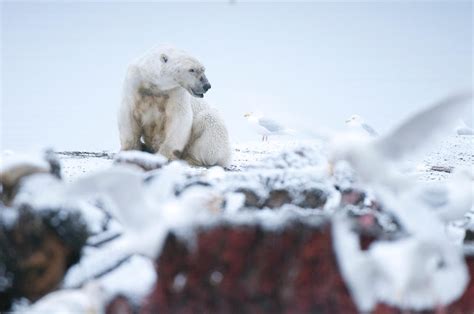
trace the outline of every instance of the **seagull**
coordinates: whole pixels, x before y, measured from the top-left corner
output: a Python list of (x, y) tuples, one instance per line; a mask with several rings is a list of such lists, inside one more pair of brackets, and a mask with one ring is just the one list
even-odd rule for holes
[[(420, 187), (414, 179), (402, 178), (400, 174), (395, 174), (391, 164), (424, 145), (443, 130), (449, 130), (449, 125), (464, 111), (469, 109), (468, 104), (472, 97), (470, 93), (456, 95), (446, 98), (412, 117), (388, 135), (374, 140), (350, 137), (333, 144), (332, 158), (348, 161), (364, 181), (371, 184), (374, 193), (384, 209), (392, 213), (407, 233), (406, 237), (392, 241), (379, 241), (371, 245), (367, 251), (362, 251), (357, 236), (352, 231), (348, 222), (336, 217), (333, 233), (339, 266), (360, 311), (371, 311), (379, 301), (407, 309), (421, 310), (451, 303), (462, 295), (469, 280), (467, 269), (461, 249), (453, 244), (446, 234), (444, 222), (461, 217), (472, 205), (472, 193), (469, 175), (462, 172), (456, 175), (438, 191), (443, 191), (441, 196), (433, 197), (436, 193)], [(464, 184), (466, 188), (460, 188), (458, 184)]]
[(342, 274), (360, 311), (365, 312), (371, 312), (378, 303), (386, 303), (403, 309), (422, 310), (431, 309), (451, 303), (462, 295), (469, 281), (469, 277), (465, 263), (462, 249), (452, 243), (445, 232), (443, 224), (427, 205), (409, 193), (400, 197), (389, 190), (379, 190), (374, 191), (385, 209), (394, 214), (398, 221), (407, 232), (407, 236), (390, 241), (376, 241), (365, 251), (361, 250), (359, 237), (353, 230), (349, 221), (343, 217), (336, 216), (334, 220), (333, 235), (335, 249), (338, 262)]
[(361, 128), (365, 130), (369, 135), (374, 137), (378, 136), (378, 132), (375, 131), (371, 126), (366, 123), (362, 117), (356, 114), (354, 114), (348, 119), (345, 122), (348, 126), (352, 127)]
[(293, 134), (295, 131), (291, 129), (287, 128), (283, 125), (279, 123), (274, 120), (260, 116), (251, 112), (244, 115), (244, 116), (255, 129), (258, 133), (262, 135), (262, 141), (268, 141), (268, 135), (282, 134), (280, 135), (287, 134)]
[(372, 138), (363, 137), (357, 134), (352, 133), (335, 136), (332, 141), (330, 149), (330, 166), (333, 166), (335, 162), (345, 160), (353, 167), (361, 179), (367, 183), (382, 183), (394, 189), (400, 188), (406, 189), (406, 181), (392, 165), (396, 162), (433, 142), (439, 135), (451, 129), (452, 125), (465, 111), (469, 111), (472, 93), (464, 93), (445, 98), (426, 109), (416, 114), (408, 119), (392, 132), (382, 137)]

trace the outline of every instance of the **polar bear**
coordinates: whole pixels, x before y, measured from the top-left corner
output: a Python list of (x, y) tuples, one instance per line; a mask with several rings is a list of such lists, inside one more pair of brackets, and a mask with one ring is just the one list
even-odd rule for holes
[(214, 109), (210, 107), (201, 99), (211, 86), (205, 75), (205, 68), (199, 61), (183, 51), (170, 46), (158, 46), (149, 51), (130, 64), (124, 82), (122, 101), (119, 111), (118, 123), (122, 150), (140, 150), (143, 145), (150, 151), (159, 153), (172, 160), (177, 159), (183, 159), (194, 165), (203, 166), (211, 166), (218, 165), (224, 167), (228, 166), (231, 158), (231, 152), (228, 133), (223, 121)]

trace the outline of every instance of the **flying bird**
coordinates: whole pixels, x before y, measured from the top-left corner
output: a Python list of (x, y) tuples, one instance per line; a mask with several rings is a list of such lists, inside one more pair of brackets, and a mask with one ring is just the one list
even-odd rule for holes
[(178, 161), (174, 161), (160, 169), (156, 176), (146, 180), (143, 173), (127, 166), (119, 165), (78, 179), (66, 187), (65, 194), (69, 199), (79, 199), (98, 197), (107, 205), (111, 215), (124, 227), (124, 234), (108, 247), (117, 252), (127, 252), (139, 254), (155, 258), (161, 247), (170, 228), (178, 226), (189, 226), (200, 219), (207, 221), (218, 212), (225, 202), (220, 193), (211, 187), (203, 186), (190, 187), (176, 196), (176, 186), (185, 182), (186, 178), (186, 166)]
[(245, 114), (244, 116), (259, 134), (262, 135), (262, 141), (268, 141), (268, 136), (273, 135), (285, 135), (293, 134), (295, 131), (291, 129), (287, 128), (283, 125), (276, 121), (268, 118), (263, 117), (254, 113), (250, 112)]
[(469, 281), (469, 277), (461, 249), (447, 241), (443, 231), (430, 233), (434, 236), (415, 234), (391, 241), (381, 241), (375, 242), (366, 250), (361, 250), (359, 236), (353, 231), (349, 221), (336, 217), (332, 228), (335, 251), (339, 266), (344, 279), (357, 306), (361, 312), (372, 312), (378, 303), (392, 304), (405, 310), (414, 310), (418, 311), (431, 309), (451, 303), (462, 295)]
[(372, 138), (363, 137), (352, 133), (334, 137), (330, 150), (330, 164), (340, 160), (345, 160), (350, 163), (362, 180), (368, 183), (381, 183), (388, 186), (392, 189), (407, 188), (406, 181), (396, 170), (393, 164), (401, 161), (403, 157), (412, 155), (417, 151), (431, 143), (441, 134), (448, 132), (457, 119), (470, 109), (470, 103), (473, 93), (464, 93), (455, 95), (444, 99), (411, 117), (392, 132), (382, 137)]
[(391, 212), (407, 233), (407, 236), (393, 241), (381, 241), (371, 245), (367, 251), (362, 251), (357, 237), (351, 230), (346, 221), (337, 219), (333, 232), (337, 257), (344, 277), (361, 311), (371, 311), (379, 301), (409, 309), (420, 310), (448, 304), (460, 297), (464, 291), (469, 279), (462, 250), (451, 243), (445, 232), (445, 222), (461, 218), (472, 206), (472, 185), (469, 173), (462, 171), (452, 177), (446, 184), (427, 188), (395, 172), (392, 164), (411, 154), (434, 140), (443, 131), (448, 131), (452, 123), (469, 108), (472, 93), (454, 95), (441, 101), (411, 117), (391, 133), (381, 138), (371, 139), (351, 136), (344, 139), (337, 139), (333, 144), (331, 159), (348, 161), (364, 181), (372, 184), (373, 192), (385, 210)]
[(426, 183), (420, 184), (408, 192), (419, 201), (432, 210), (442, 221), (447, 222), (463, 219), (467, 212), (473, 208), (474, 192), (474, 173), (468, 168), (456, 168), (449, 179), (444, 182)]
[(362, 117), (356, 114), (355, 114), (345, 121), (345, 122), (348, 126), (356, 128), (361, 128), (371, 136), (375, 137), (378, 136), (378, 132), (375, 131), (371, 126), (366, 123)]

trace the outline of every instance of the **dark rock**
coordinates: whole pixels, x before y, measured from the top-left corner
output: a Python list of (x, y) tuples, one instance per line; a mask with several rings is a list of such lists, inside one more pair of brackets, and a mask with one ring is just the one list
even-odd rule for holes
[(50, 167), (50, 173), (54, 176), (60, 179), (62, 178), (61, 171), (61, 164), (57, 155), (54, 151), (53, 151), (49, 149), (45, 151), (45, 160), (49, 163)]
[(326, 204), (328, 196), (326, 192), (320, 189), (312, 188), (313, 189), (303, 190), (302, 193), (301, 192), (303, 200), (296, 205), (303, 208), (321, 208)]
[(467, 229), (465, 235), (464, 242), (474, 242), (474, 231)]
[(364, 191), (350, 188), (352, 189), (348, 189), (341, 191), (341, 206), (348, 205), (352, 205), (359, 206), (363, 205), (366, 195)]
[(248, 188), (240, 188), (234, 191), (243, 194), (245, 198), (244, 205), (246, 207), (250, 207), (261, 208), (262, 204), (262, 201), (259, 196), (255, 192)]
[(431, 166), (430, 170), (432, 171), (443, 172), (450, 173), (452, 172), (454, 168), (450, 166)]
[(264, 207), (273, 208), (279, 208), (283, 206), (285, 204), (291, 204), (293, 200), (292, 199), (289, 192), (286, 190), (281, 189), (277, 189), (271, 191), (265, 203)]
[(242, 193), (245, 196), (244, 207), (251, 208), (257, 208), (261, 209), (266, 207), (273, 209), (281, 208), (284, 204), (292, 204), (299, 207), (311, 209), (322, 208), (325, 204), (328, 197), (328, 193), (321, 189), (314, 188), (304, 189), (300, 192), (292, 191), (285, 189), (270, 189), (267, 196), (263, 197), (261, 196), (251, 188), (242, 187), (235, 190), (234, 192)]
[(329, 224), (315, 225), (298, 222), (290, 222), (280, 230), (269, 230), (257, 225), (246, 225), (234, 226), (225, 224), (206, 229), (197, 230), (196, 244), (191, 246), (171, 233), (167, 238), (162, 252), (157, 261), (158, 282), (142, 308), (141, 313), (281, 313), (285, 312), (302, 313), (356, 313), (356, 309), (341, 277), (333, 251)]

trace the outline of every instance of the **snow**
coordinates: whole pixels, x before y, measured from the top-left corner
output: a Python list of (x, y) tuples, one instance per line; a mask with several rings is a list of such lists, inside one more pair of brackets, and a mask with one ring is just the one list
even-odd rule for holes
[(427, 151), (425, 155), (419, 157), (417, 161), (425, 165), (425, 166), (422, 170), (418, 172), (418, 179), (424, 181), (438, 181), (447, 179), (450, 173), (437, 171), (430, 171), (431, 167), (438, 166), (449, 168), (457, 168), (464, 167), (473, 169), (474, 161), (474, 136), (468, 136), (456, 135), (442, 139)]
[(64, 279), (63, 288), (77, 288), (101, 275), (101, 274), (106, 273), (111, 269), (114, 269), (114, 267), (130, 257), (129, 253), (122, 250), (118, 250), (115, 245), (112, 249), (107, 246), (98, 248), (86, 246), (83, 252), (83, 256), (79, 263), (70, 268)]
[(27, 303), (15, 309), (14, 313), (30, 313), (34, 314), (53, 313), (69, 314), (80, 313), (104, 313), (104, 300), (103, 291), (100, 286), (95, 282), (90, 282), (82, 288), (76, 289), (65, 289), (56, 291), (49, 294), (34, 303), (31, 307), (27, 307)]
[(157, 279), (154, 264), (150, 259), (140, 256), (133, 256), (125, 262), (116, 270), (100, 278), (99, 282), (104, 290), (107, 292), (109, 298), (119, 295), (127, 296), (134, 304), (138, 305), (149, 292), (153, 286)]
[(33, 168), (39, 169), (43, 171), (48, 171), (50, 167), (48, 163), (44, 159), (41, 153), (37, 152), (33, 154), (19, 154), (12, 152), (8, 151), (2, 153), (0, 157), (0, 173), (6, 173), (7, 171), (27, 165)]
[(36, 152), (29, 154), (19, 154), (11, 152), (3, 152), (0, 155), (0, 183), (6, 187), (13, 186), (22, 176), (39, 172), (50, 172), (50, 165), (44, 158), (44, 153)]
[(62, 169), (62, 175), (65, 181), (70, 182), (83, 175), (96, 171), (109, 168), (113, 164), (112, 156), (113, 154), (108, 152), (96, 153), (92, 154), (88, 153), (74, 152), (59, 152), (58, 155), (61, 161)]
[(152, 170), (157, 169), (161, 167), (168, 162), (167, 158), (161, 155), (157, 154), (150, 154), (145, 152), (137, 151), (122, 151), (114, 156), (114, 162), (117, 163), (131, 164), (135, 164), (139, 166), (145, 170)]

